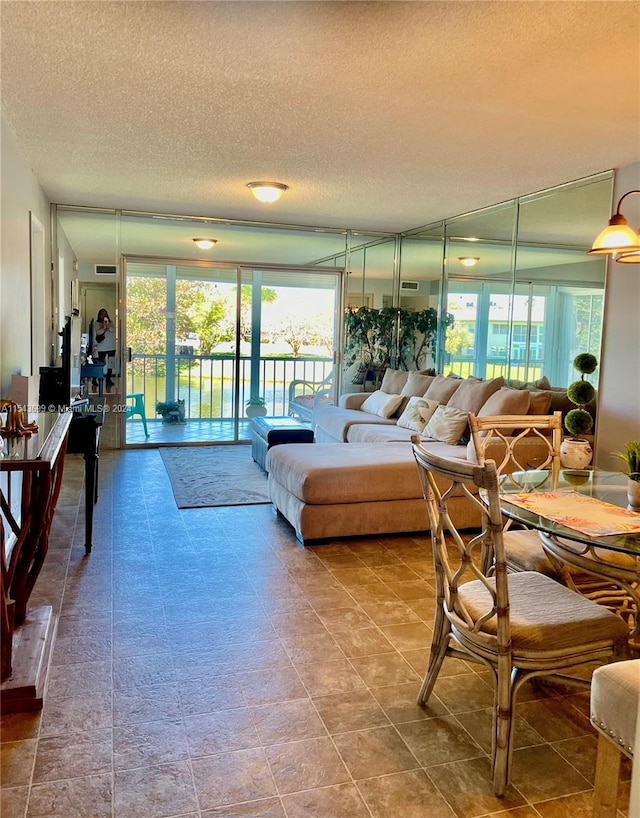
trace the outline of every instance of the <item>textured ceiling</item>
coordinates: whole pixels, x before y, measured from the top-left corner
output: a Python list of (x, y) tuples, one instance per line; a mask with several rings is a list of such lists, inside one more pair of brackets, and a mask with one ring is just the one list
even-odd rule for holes
[[(28, 2), (5, 0), (2, 4), (1, 92), (3, 109), (47, 195), (57, 202), (239, 219), (398, 231), (640, 160), (640, 4), (636, 2), (486, 2), (173, 2)], [(268, 206), (257, 203), (244, 184), (264, 178), (285, 182), (291, 188), (278, 203)]]

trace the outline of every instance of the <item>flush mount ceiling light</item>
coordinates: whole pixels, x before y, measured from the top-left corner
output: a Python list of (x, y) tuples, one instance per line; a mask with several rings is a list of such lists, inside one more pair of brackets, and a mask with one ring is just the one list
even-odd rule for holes
[(271, 203), (277, 201), (281, 196), (283, 192), (289, 189), (286, 184), (275, 182), (259, 181), (247, 183), (247, 186), (258, 200), (264, 203)]
[(625, 198), (633, 194), (640, 194), (640, 190), (631, 190), (624, 194), (618, 202), (616, 212), (611, 218), (608, 225), (597, 237), (594, 242), (589, 254), (609, 255), (619, 263), (640, 263), (640, 235), (636, 233), (628, 225), (626, 218), (621, 214), (620, 209), (622, 203)]
[(465, 267), (472, 267), (476, 265), (480, 259), (479, 257), (458, 257), (458, 261)]
[(218, 241), (214, 239), (198, 238), (193, 238), (192, 240), (199, 248), (204, 250), (212, 248)]

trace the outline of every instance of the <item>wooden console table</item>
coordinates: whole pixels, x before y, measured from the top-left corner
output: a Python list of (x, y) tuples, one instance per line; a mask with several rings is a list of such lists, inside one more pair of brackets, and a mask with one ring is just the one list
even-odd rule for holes
[(0, 462), (0, 548), (1, 589), (0, 610), (1, 663), (0, 706), (1, 713), (40, 709), (55, 628), (55, 619), (51, 605), (28, 609), (28, 602), (47, 554), (50, 529), (61, 486), (67, 441), (72, 415), (71, 411), (58, 414), (43, 414), (37, 417), (39, 432), (30, 436), (2, 438), (3, 456)]

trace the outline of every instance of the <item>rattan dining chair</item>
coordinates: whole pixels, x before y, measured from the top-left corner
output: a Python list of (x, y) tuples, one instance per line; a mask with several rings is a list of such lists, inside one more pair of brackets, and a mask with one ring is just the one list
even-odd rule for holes
[[(481, 464), (489, 457), (496, 462), (497, 470), (504, 480), (513, 480), (512, 474), (536, 469), (544, 478), (541, 487), (550, 490), (555, 486), (560, 467), (560, 447), (562, 439), (562, 417), (560, 411), (550, 415), (510, 416), (491, 416), (479, 417), (470, 413), (469, 424), (477, 461)], [(554, 566), (546, 555), (537, 531), (516, 528), (506, 523), (504, 535), (506, 559), (509, 569), (513, 571), (537, 571), (569, 585), (568, 569)]]
[[(428, 668), (418, 696), (418, 704), (426, 704), (431, 694), (446, 656), (482, 662), (490, 669), (494, 683), (492, 750), (492, 786), (496, 796), (504, 795), (509, 779), (516, 694), (523, 683), (533, 677), (561, 673), (590, 662), (607, 661), (626, 654), (627, 627), (615, 614), (538, 572), (508, 573), (503, 538), (503, 524), (498, 492), (498, 473), (493, 460), (481, 465), (462, 460), (444, 459), (430, 452), (414, 437), (413, 448), (431, 524), (437, 598)], [(480, 533), (464, 537), (456, 529), (448, 509), (449, 500), (462, 494), (482, 512), (483, 524)], [(490, 577), (482, 572), (483, 551), (488, 545), (494, 554), (494, 572)]]

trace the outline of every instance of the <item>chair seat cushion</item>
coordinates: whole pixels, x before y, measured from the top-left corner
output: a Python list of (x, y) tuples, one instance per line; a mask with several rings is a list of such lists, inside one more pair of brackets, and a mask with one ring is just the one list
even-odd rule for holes
[[(625, 639), (628, 635), (628, 627), (620, 618), (603, 607), (558, 583), (548, 577), (536, 572), (523, 572), (508, 575), (512, 645), (514, 654), (546, 654), (584, 645), (592, 647), (597, 643)], [(474, 580), (459, 587), (460, 598), (475, 618), (488, 610), (492, 603), (490, 593), (480, 580)], [(495, 637), (497, 620), (495, 616), (485, 622), (479, 634), (469, 634), (465, 631), (467, 638), (484, 642), (487, 635)]]
[(640, 659), (612, 663), (596, 669), (592, 675), (591, 698), (591, 720), (594, 726), (617, 744), (629, 755), (633, 755), (636, 741), (636, 727), (640, 697)]
[(519, 571), (536, 571), (557, 580), (558, 574), (543, 550), (538, 531), (528, 530), (510, 529), (503, 534), (507, 563), (510, 568)]

